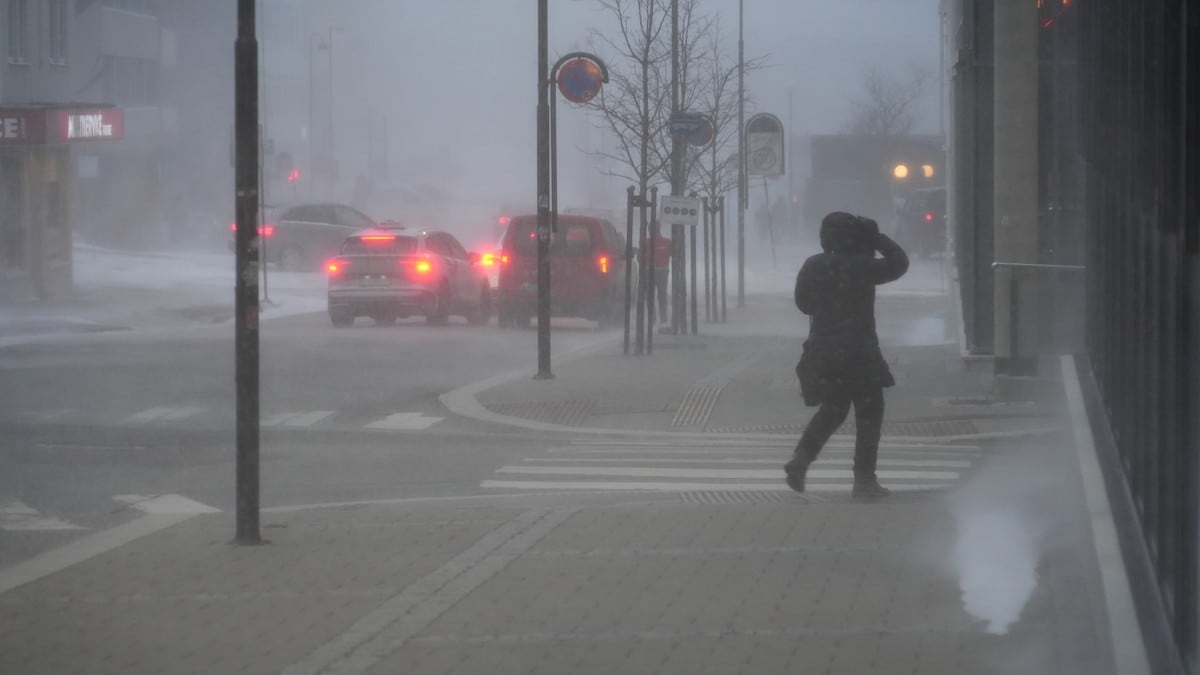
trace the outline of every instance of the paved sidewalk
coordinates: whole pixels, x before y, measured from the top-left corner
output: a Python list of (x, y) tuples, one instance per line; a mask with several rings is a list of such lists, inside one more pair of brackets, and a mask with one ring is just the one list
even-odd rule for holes
[[(1070, 432), (1061, 418), (1063, 388), (1051, 379), (1026, 383), (1018, 396), (998, 397), (990, 378), (963, 370), (954, 341), (912, 318), (936, 311), (944, 296), (903, 292), (880, 300), (881, 325), (900, 327), (883, 335), (899, 384), (889, 395), (883, 459), (906, 452), (907, 466), (957, 466), (931, 487), (927, 470), (899, 471), (887, 484), (906, 490), (878, 503), (855, 503), (835, 467), (822, 489), (798, 496), (782, 486), (781, 463), (810, 411), (801, 407), (792, 372), (804, 328), (782, 296), (757, 296), (726, 325), (705, 324), (703, 336), (656, 336), (654, 355), (626, 358), (615, 339), (555, 364), (552, 382), (518, 374), (447, 394), (442, 400), (453, 410), (482, 420), (560, 432), (565, 449), (575, 444), (600, 459), (646, 460), (658, 482), (678, 481), (676, 488), (639, 488), (627, 477), (594, 478), (588, 488), (488, 489), (484, 495), (279, 509), (264, 513), (265, 547), (234, 547), (231, 514), (199, 514), (0, 594), (0, 673), (563, 673), (1100, 674), (1113, 672), (1106, 609)], [(834, 466), (848, 458), (847, 436), (840, 436), (822, 459)], [(736, 474), (714, 473), (705, 463), (738, 467)]]

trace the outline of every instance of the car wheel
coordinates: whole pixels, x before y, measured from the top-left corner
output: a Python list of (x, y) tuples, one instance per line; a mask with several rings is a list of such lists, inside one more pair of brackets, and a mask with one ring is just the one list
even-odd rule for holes
[(332, 324), (336, 327), (347, 327), (353, 324), (355, 317), (352, 311), (342, 308), (336, 309), (330, 308), (328, 313)]
[(434, 306), (426, 316), (427, 323), (431, 325), (447, 325), (450, 314), (450, 293), (449, 286), (444, 283), (435, 297)]
[(280, 258), (280, 267), (286, 271), (302, 271), (305, 267), (305, 257), (300, 249), (294, 246), (288, 246), (281, 251)]
[(468, 322), (472, 325), (477, 326), (486, 325), (490, 320), (492, 312), (492, 305), (490, 288), (486, 283), (482, 288), (480, 294), (479, 302), (477, 306), (468, 316)]

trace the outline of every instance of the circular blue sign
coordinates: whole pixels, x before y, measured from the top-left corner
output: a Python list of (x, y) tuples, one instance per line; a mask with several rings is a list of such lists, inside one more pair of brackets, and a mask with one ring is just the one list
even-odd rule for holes
[(711, 143), (715, 135), (715, 127), (711, 119), (706, 116), (699, 115), (700, 119), (699, 123), (686, 135), (688, 142), (694, 146), (703, 147)]
[(602, 76), (600, 67), (592, 61), (582, 58), (576, 58), (564, 64), (559, 70), (557, 77), (558, 88), (562, 95), (569, 101), (580, 104), (588, 102), (598, 94), (602, 85)]

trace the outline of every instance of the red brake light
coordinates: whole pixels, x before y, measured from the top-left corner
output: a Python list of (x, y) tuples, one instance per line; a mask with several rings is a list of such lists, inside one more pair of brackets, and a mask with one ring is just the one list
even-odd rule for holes
[(363, 235), (359, 239), (366, 243), (378, 244), (383, 243), (394, 242), (396, 238), (394, 235)]
[(501, 216), (497, 218), (498, 224), (508, 226), (511, 222), (511, 217), (507, 216)]
[(335, 259), (327, 263), (326, 269), (329, 276), (340, 276), (342, 272), (344, 272), (349, 263), (344, 260)]
[[(258, 232), (260, 236), (267, 237), (273, 236), (275, 232), (275, 226), (273, 225), (267, 224), (259, 227)], [(237, 231), (237, 224), (235, 222), (230, 225), (231, 232), (236, 233)]]
[(509, 255), (503, 252), (500, 256), (500, 263), (503, 264), (508, 264), (509, 262)]
[(924, 218), (927, 222), (931, 222), (935, 219), (932, 213), (928, 212), (924, 214)]
[(480, 263), (484, 266), (493, 266), (496, 262), (496, 258), (495, 254), (489, 253), (484, 253), (480, 258)]
[(607, 256), (601, 255), (598, 259), (598, 264), (601, 274), (608, 274), (608, 263), (609, 261)]
[(415, 263), (415, 270), (419, 273), (423, 274), (427, 274), (431, 271), (432, 267), (430, 261), (426, 260), (420, 260)]

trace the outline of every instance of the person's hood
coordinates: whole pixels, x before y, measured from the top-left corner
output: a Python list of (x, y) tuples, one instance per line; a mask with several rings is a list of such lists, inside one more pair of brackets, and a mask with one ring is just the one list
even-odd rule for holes
[(869, 220), (861, 218), (850, 213), (837, 211), (830, 213), (823, 218), (820, 231), (820, 241), (823, 250), (828, 253), (853, 254), (867, 254), (873, 252), (875, 244), (875, 236)]

